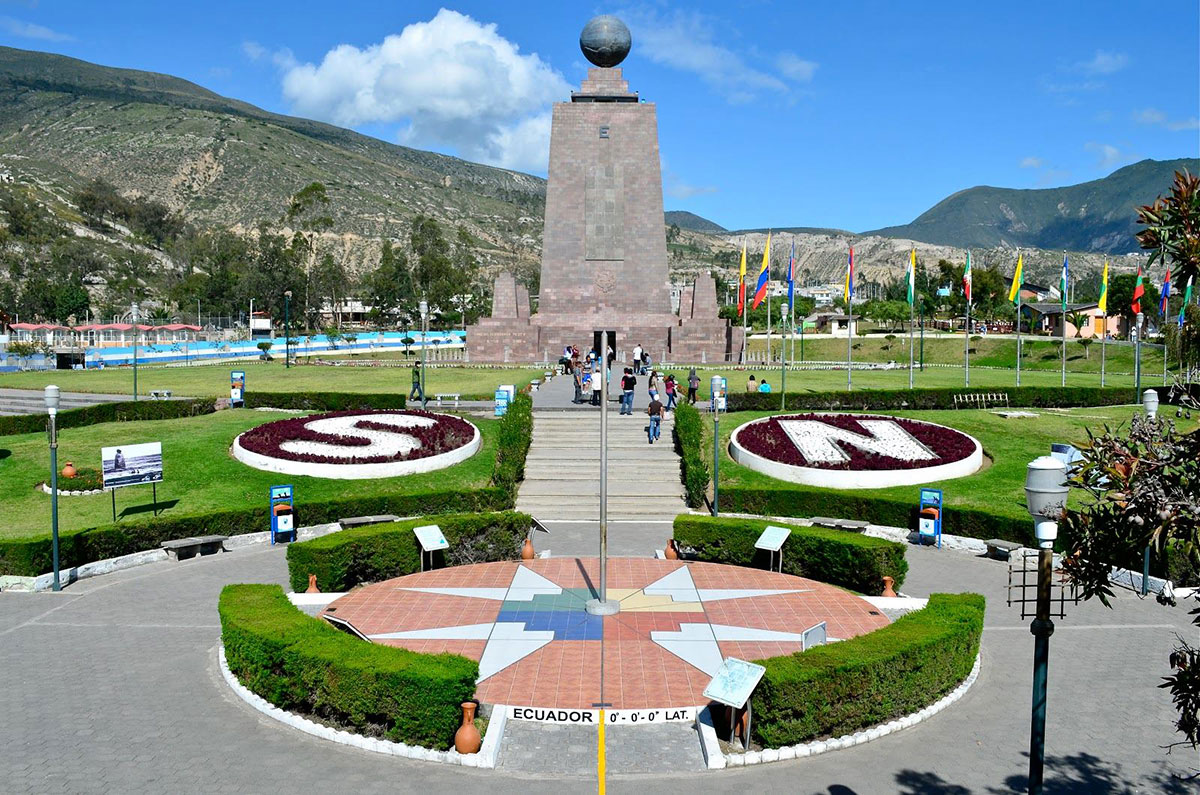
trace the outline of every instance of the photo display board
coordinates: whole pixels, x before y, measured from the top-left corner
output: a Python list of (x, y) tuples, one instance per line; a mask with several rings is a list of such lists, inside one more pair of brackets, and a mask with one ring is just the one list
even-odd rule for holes
[(103, 488), (110, 489), (127, 486), (163, 482), (163, 463), (161, 442), (145, 443), (102, 448)]

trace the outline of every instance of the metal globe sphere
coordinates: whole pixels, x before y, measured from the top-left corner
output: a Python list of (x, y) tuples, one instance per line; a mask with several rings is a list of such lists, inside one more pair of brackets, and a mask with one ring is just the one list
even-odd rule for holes
[(580, 46), (584, 55), (592, 64), (604, 68), (610, 68), (620, 64), (629, 53), (631, 46), (631, 35), (629, 29), (620, 19), (610, 15), (603, 15), (592, 18), (584, 27), (580, 36)]

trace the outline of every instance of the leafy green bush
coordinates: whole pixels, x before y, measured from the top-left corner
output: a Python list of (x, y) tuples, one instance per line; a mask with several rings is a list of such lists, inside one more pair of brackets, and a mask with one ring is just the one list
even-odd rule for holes
[[(1010, 406), (1044, 408), (1119, 405), (1136, 402), (1131, 389), (1107, 387), (1039, 387), (1028, 386), (998, 389), (954, 388), (915, 389), (871, 389), (851, 392), (837, 391), (787, 393), (786, 404), (791, 411), (824, 410), (867, 411), (909, 409), (919, 410), (954, 409), (954, 395), (1003, 393), (1008, 395)], [(728, 411), (776, 411), (780, 400), (780, 394), (731, 392), (728, 396)], [(1159, 397), (1165, 404), (1168, 397), (1164, 389)]]
[(524, 468), (532, 437), (532, 399), (528, 394), (519, 393), (509, 405), (506, 413), (499, 423), (497, 454), (491, 482), (496, 486), (507, 489), (515, 500), (517, 486), (524, 476)]
[[(783, 548), (782, 563), (783, 572), (841, 586), (875, 596), (882, 592), (882, 576), (894, 577), (896, 587), (901, 586), (908, 570), (904, 545), (843, 530), (788, 525), (792, 531)], [(768, 524), (774, 523), (761, 520), (681, 515), (675, 518), (673, 536), (678, 547), (694, 550), (695, 558), (704, 561), (747, 566), (755, 565), (757, 558), (765, 564), (767, 553), (754, 547), (754, 543)]]
[(972, 669), (978, 650), (983, 624), (985, 601), (981, 595), (969, 594), (932, 594), (926, 608), (907, 614), (885, 628), (847, 640), (761, 661), (767, 670), (752, 698), (754, 737), (766, 747), (780, 747), (827, 736), (841, 736), (912, 713), (936, 701), (961, 683)]
[(347, 726), (358, 732), (409, 744), (447, 749), (461, 720), (461, 703), (473, 697), (478, 663), (454, 654), (425, 655), (386, 645), (363, 642), (297, 610), (277, 585), (226, 585), (218, 601), (227, 664), (244, 686), (281, 709), (306, 713), (338, 726)]
[(703, 435), (702, 418), (694, 406), (685, 403), (677, 405), (675, 410), (674, 437), (676, 451), (681, 457), (681, 470), (688, 506), (695, 508), (704, 506), (710, 477), (702, 447)]
[(266, 392), (251, 390), (245, 393), (245, 408), (273, 408), (306, 411), (333, 411), (356, 410), (393, 410), (406, 408), (406, 394), (375, 393), (301, 392)]
[[(174, 419), (209, 414), (216, 411), (212, 399), (189, 399), (185, 400), (145, 400), (108, 403), (61, 411), (57, 415), (57, 426), (60, 430), (111, 422)], [(43, 414), (0, 417), (0, 436), (42, 432), (47, 428), (48, 418)]]
[(316, 574), (318, 587), (323, 591), (342, 592), (364, 583), (379, 581), (420, 571), (420, 550), (413, 532), (414, 527), (437, 523), (449, 543), (449, 549), (444, 553), (446, 562), (451, 565), (516, 559), (532, 521), (530, 515), (513, 512), (492, 513), (446, 515), (357, 527), (314, 539), (289, 545), (287, 552), (290, 582), (294, 591), (306, 590), (309, 574)]

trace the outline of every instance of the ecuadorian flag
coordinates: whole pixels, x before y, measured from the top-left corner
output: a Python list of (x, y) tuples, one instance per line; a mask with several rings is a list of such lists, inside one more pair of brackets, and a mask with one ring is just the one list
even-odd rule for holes
[(854, 256), (853, 247), (850, 247), (844, 286), (844, 300), (847, 305), (847, 313), (849, 314), (850, 303), (854, 293)]
[(767, 288), (769, 277), (769, 263), (771, 235), (769, 231), (767, 239), (752, 305), (751, 309), (757, 309), (761, 302), (766, 299)]

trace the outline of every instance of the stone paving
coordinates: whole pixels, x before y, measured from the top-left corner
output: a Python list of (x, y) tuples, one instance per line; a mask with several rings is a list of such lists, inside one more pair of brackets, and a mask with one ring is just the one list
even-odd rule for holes
[[(287, 581), (283, 547), (249, 549), (177, 563), (158, 563), (74, 584), (60, 594), (0, 593), (0, 792), (275, 792), (283, 789), (368, 792), (489, 790), (495, 792), (593, 792), (596, 786), (592, 767), (553, 777), (525, 770), (480, 771), (385, 757), (320, 741), (270, 721), (237, 699), (220, 679), (214, 654), (220, 636), (215, 601), (223, 583)], [(1032, 655), (1028, 623), (1004, 604), (1005, 565), (957, 553), (909, 547), (910, 572), (903, 591), (914, 596), (974, 589), (989, 597), (980, 679), (959, 703), (918, 726), (865, 745), (808, 759), (715, 772), (678, 772), (649, 775), (624, 774), (610, 767), (611, 792), (791, 792), (842, 795), (877, 793), (1001, 793), (1023, 789), (1027, 763)], [(1169, 609), (1122, 591), (1111, 611), (1095, 603), (1072, 608), (1051, 639), (1047, 747), (1047, 793), (1192, 792), (1169, 777), (1200, 766), (1196, 754), (1179, 748), (1169, 756), (1162, 747), (1176, 740), (1169, 694), (1157, 688), (1177, 632), (1193, 634), (1184, 608)], [(610, 742), (625, 742), (614, 729)]]

